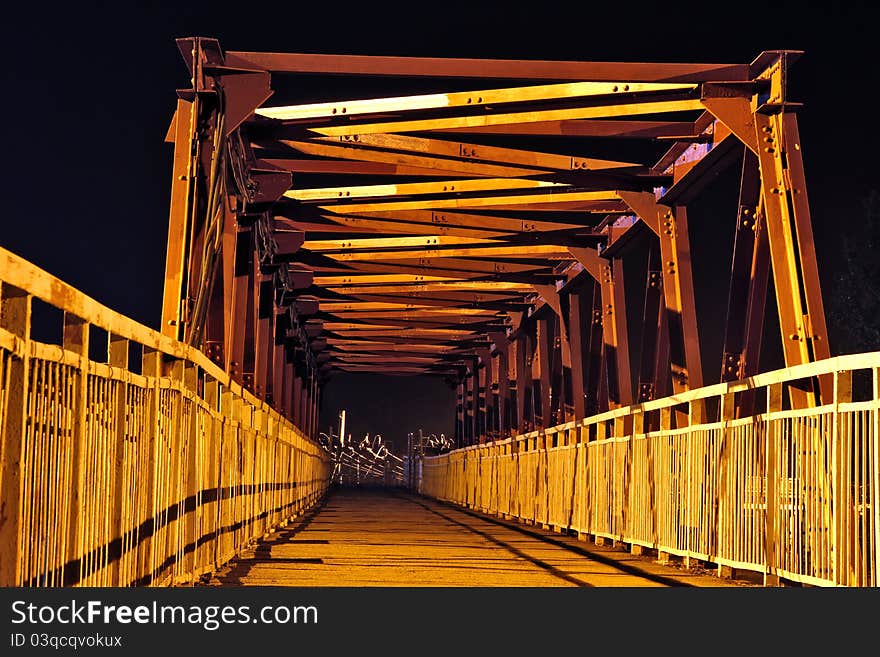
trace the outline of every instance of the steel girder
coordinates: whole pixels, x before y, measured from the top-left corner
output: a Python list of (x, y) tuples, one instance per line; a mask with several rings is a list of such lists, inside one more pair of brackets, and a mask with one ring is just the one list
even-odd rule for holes
[[(799, 52), (767, 51), (750, 64), (660, 64), (504, 61), (224, 52), (213, 38), (179, 39), (193, 87), (181, 91), (168, 137), (175, 147), (162, 331), (199, 346), (247, 387), (314, 432), (320, 384), (336, 371), (442, 376), (458, 389), (458, 444), (496, 438), (703, 385), (703, 364), (690, 251), (717, 247), (691, 243), (687, 207), (717, 172), (745, 153), (739, 206), (730, 213), (736, 227), (721, 373), (724, 381), (757, 373), (768, 276), (772, 273), (787, 366), (830, 356), (794, 106), (786, 99), (785, 75)], [(363, 76), (375, 82), (375, 98), (268, 106), (274, 90), (295, 98), (297, 74)], [(622, 263), (638, 240), (648, 240), (650, 253), (639, 353), (631, 354)], [(815, 405), (830, 393), (823, 378), (790, 389), (792, 406)], [(665, 150), (658, 159), (613, 157), (615, 140), (632, 140)], [(437, 92), (410, 96), (389, 92), (414, 75), (437, 80)], [(635, 381), (629, 363), (640, 363)]]

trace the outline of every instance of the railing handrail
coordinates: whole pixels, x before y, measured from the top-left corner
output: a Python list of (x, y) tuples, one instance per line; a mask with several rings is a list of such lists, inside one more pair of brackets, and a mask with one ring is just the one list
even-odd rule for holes
[[(288, 423), (301, 438), (315, 445), (319, 443), (303, 433), (296, 425), (285, 418), (275, 409), (242, 386), (197, 348), (178, 341), (111, 309), (55, 276), (17, 255), (0, 246), (0, 280), (58, 309), (71, 314), (113, 335), (130, 340), (175, 358), (192, 362), (223, 386), (249, 403), (256, 409), (265, 411)], [(14, 343), (18, 338), (0, 327), (0, 343)]]
[(813, 362), (770, 371), (739, 380), (709, 385), (654, 400), (619, 407), (578, 420), (573, 420), (565, 423), (479, 444), (471, 445), (452, 450), (446, 454), (484, 447), (504, 444), (570, 430), (578, 427), (591, 425), (615, 419), (677, 406), (699, 400), (763, 388), (770, 385), (790, 383), (794, 381), (836, 372), (880, 368), (880, 351), (875, 351), (837, 356)]

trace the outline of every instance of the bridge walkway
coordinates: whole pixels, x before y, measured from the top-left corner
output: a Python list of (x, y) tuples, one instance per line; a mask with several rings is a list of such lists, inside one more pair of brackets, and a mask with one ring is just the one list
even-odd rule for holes
[(727, 579), (658, 563), (651, 557), (634, 555), (617, 549), (580, 542), (574, 537), (485, 515), (400, 491), (362, 488), (333, 490), (322, 504), (296, 522), (269, 535), (218, 572), (209, 582), (215, 586), (509, 586), (513, 587), (748, 586), (747, 582)]

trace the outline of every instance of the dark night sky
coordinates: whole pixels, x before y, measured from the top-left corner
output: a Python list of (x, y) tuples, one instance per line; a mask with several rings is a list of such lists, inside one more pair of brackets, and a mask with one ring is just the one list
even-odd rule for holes
[[(627, 2), (582, 2), (571, 8), (559, 3), (498, 4), (443, 2), (409, 4), (410, 9), (395, 11), (383, 3), (255, 2), (236, 3), (70, 3), (58, 8), (27, 2), (5, 17), (2, 109), (5, 147), (3, 213), (0, 243), (117, 310), (155, 328), (159, 324), (172, 148), (163, 141), (175, 100), (175, 88), (187, 85), (187, 74), (173, 39), (193, 35), (217, 37), (226, 49), (367, 54), (593, 60), (750, 62), (762, 49), (803, 49), (807, 54), (792, 70), (792, 99), (806, 102), (800, 123), (821, 274), (827, 297), (840, 262), (840, 233), (863, 216), (861, 201), (878, 183), (874, 155), (879, 143), (870, 112), (879, 9), (851, 3), (845, 8), (804, 9), (800, 3), (716, 3), (728, 10), (711, 9), (710, 3), (669, 11), (662, 2), (645, 9)], [(336, 417), (336, 398), (356, 392), (359, 400), (348, 403), (358, 427), (400, 439), (410, 430), (451, 431), (450, 392), (441, 382), (339, 380), (328, 389), (327, 417)], [(719, 214), (708, 208), (701, 213), (701, 233), (721, 244), (730, 241), (734, 196)], [(694, 260), (697, 277), (726, 277), (730, 255), (726, 248), (721, 259), (710, 254)], [(721, 336), (707, 335), (703, 341), (720, 344)]]

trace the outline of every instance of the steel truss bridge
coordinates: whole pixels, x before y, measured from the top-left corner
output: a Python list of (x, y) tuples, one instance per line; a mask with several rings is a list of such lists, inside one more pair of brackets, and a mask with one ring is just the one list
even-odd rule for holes
[[(8, 251), (0, 250), (0, 420), (3, 448), (0, 475), (0, 583), (10, 585), (164, 585), (196, 581), (318, 502), (327, 489), (332, 463), (316, 440), (320, 389), (341, 371), (441, 377), (457, 390), (456, 451), (420, 459), (416, 487), (424, 496), (642, 551), (761, 574), (767, 584), (877, 585), (880, 353), (831, 357), (815, 252), (797, 119), (786, 76), (800, 52), (770, 50), (747, 64), (624, 63), (414, 58), (223, 51), (214, 38), (177, 40), (192, 83), (180, 91), (167, 137), (174, 149), (163, 308), (159, 332), (126, 319)], [(734, 237), (728, 294), (705, 312), (725, 317), (722, 356), (713, 364), (702, 351), (691, 254), (719, 247), (691, 239), (687, 212), (722, 170), (741, 165), (739, 201), (722, 215)], [(771, 281), (785, 369), (761, 373), (759, 360)], [(624, 289), (624, 262), (647, 253), (643, 290)], [(48, 308), (56, 316), (57, 342), (36, 340), (33, 319)], [(870, 377), (870, 394), (853, 398), (853, 372)]]

